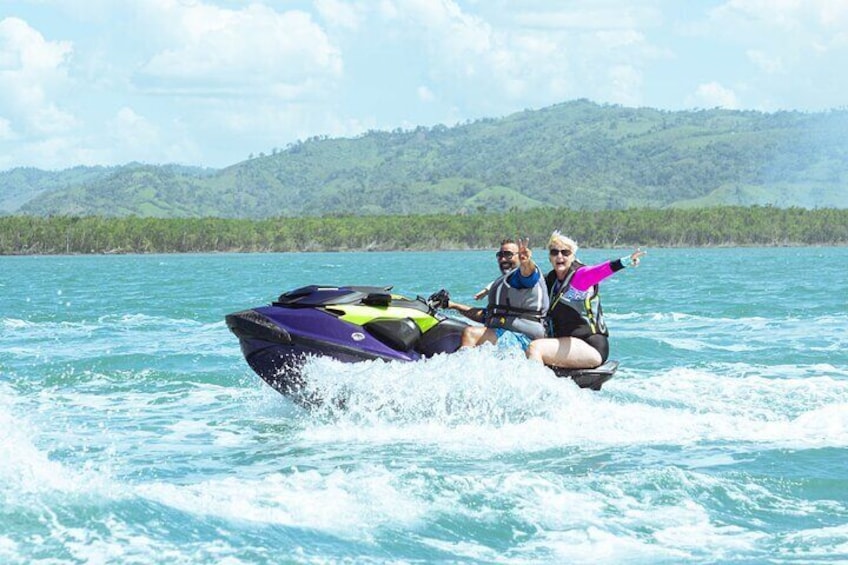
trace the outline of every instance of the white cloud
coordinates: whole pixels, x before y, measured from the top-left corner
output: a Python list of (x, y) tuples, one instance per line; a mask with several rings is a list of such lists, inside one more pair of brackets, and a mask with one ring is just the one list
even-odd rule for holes
[[(554, 47), (543, 38), (533, 37), (529, 34), (512, 37), (495, 31), (483, 18), (463, 12), (459, 4), (451, 0), (396, 0), (392, 2), (384, 1), (380, 9), (380, 14), (389, 21), (388, 26), (395, 29), (400, 41), (411, 42), (421, 46), (420, 51), (426, 58), (426, 67), (429, 80), (447, 85), (448, 90), (459, 91), (473, 84), (486, 90), (490, 96), (505, 95), (513, 97), (518, 96), (527, 89), (523, 75), (527, 58), (536, 58), (542, 53), (551, 51)], [(509, 45), (512, 40), (517, 45)]]
[(380, 15), (381, 18), (388, 20), (392, 20), (398, 18), (399, 16), (398, 8), (393, 0), (380, 0), (380, 1), (376, 8), (376, 12)]
[(459, 3), (451, 0), (395, 0), (392, 4), (383, 3), (383, 13), (394, 17), (394, 26), (407, 42), (418, 41), (427, 57), (427, 73), (431, 82), (448, 86), (454, 97), (463, 97), (462, 91), (477, 92), (476, 108), (495, 115), (522, 108), (543, 106), (578, 97), (585, 97), (604, 102), (635, 104), (643, 99), (643, 69), (648, 64), (668, 57), (666, 50), (653, 46), (644, 31), (661, 23), (661, 13), (650, 4), (639, 7), (622, 6), (619, 2), (603, 0), (589, 4), (552, 4), (548, 2), (526, 2), (518, 4), (497, 1), (466, 7), (477, 11), (473, 14), (467, 13)]
[(709, 108), (714, 108), (718, 107), (728, 109), (737, 109), (739, 105), (736, 95), (733, 90), (727, 88), (716, 82), (710, 82), (698, 86), (696, 92), (688, 101), (692, 107)]
[(759, 69), (768, 74), (772, 74), (784, 72), (785, 68), (781, 57), (771, 57), (766, 53), (761, 50), (757, 50), (751, 49), (746, 52), (748, 59), (754, 63)]
[(543, 7), (520, 10), (516, 16), (516, 21), (524, 27), (560, 31), (567, 30), (571, 33), (598, 30), (628, 30), (657, 24), (661, 19), (661, 15), (657, 9), (649, 5), (623, 5), (617, 2), (599, 1), (588, 3), (580, 3), (563, 6), (556, 3), (546, 3)]
[(44, 135), (63, 134), (68, 132), (79, 125), (79, 120), (69, 113), (61, 109), (55, 104), (51, 102), (42, 104), (38, 107), (32, 109), (28, 117), (31, 128), (37, 135)]
[(432, 102), (435, 98), (435, 96), (431, 89), (426, 86), (419, 86), (417, 90), (418, 99), (423, 102)]
[(169, 45), (153, 55), (144, 66), (140, 83), (154, 90), (181, 94), (194, 92), (200, 94), (268, 96), (273, 93), (288, 95), (299, 92), (302, 88), (327, 88), (342, 72), (342, 55), (308, 13), (300, 11), (277, 12), (261, 4), (251, 4), (241, 10), (231, 10), (197, 2), (186, 4), (168, 0), (160, 0), (156, 10), (147, 14), (169, 26)]
[(28, 25), (26, 21), (13, 17), (8, 17), (0, 21), (0, 38), (2, 49), (0, 53), (0, 59), (3, 63), (4, 70), (18, 70), (34, 75), (53, 73), (65, 60), (72, 50), (69, 42), (49, 42), (37, 31)]
[(115, 117), (110, 123), (114, 138), (121, 144), (138, 149), (149, 147), (155, 147), (160, 145), (161, 141), (159, 137), (159, 128), (154, 124), (137, 113), (132, 108), (126, 107), (122, 107), (118, 112)]
[(345, 2), (341, 0), (315, 0), (315, 7), (320, 16), (330, 25), (350, 29), (355, 29), (359, 28), (363, 20), (365, 8), (356, 3)]
[(606, 50), (627, 49), (642, 46), (645, 42), (645, 38), (643, 34), (638, 31), (630, 29), (631, 30), (603, 30), (599, 31), (594, 34), (598, 41), (597, 42), (599, 46)]
[(845, 31), (848, 26), (848, 3), (844, 0), (730, 0), (711, 11), (711, 17), (715, 24), (714, 30), (729, 34), (740, 42), (757, 43), (765, 42), (777, 49), (792, 50), (805, 50), (824, 47), (825, 49), (844, 44)]
[(741, 17), (759, 21), (768, 26), (784, 29), (798, 29), (810, 27), (840, 31), (848, 22), (848, 4), (843, 0), (729, 0), (714, 10), (714, 15), (721, 17)]
[(721, 80), (746, 81), (746, 106), (767, 110), (795, 108), (820, 109), (844, 106), (844, 92), (848, 85), (843, 71), (848, 54), (848, 3), (844, 0), (729, 0), (709, 12), (709, 25), (704, 41), (718, 41), (726, 54), (731, 49), (740, 54), (740, 60), (748, 63), (747, 69), (738, 69), (734, 78), (725, 77)]
[(72, 45), (66, 41), (47, 41), (43, 35), (22, 19), (11, 17), (0, 20), (0, 115), (4, 115), (9, 123), (7, 129), (14, 129), (26, 136), (38, 136), (60, 133), (76, 125), (75, 117), (59, 106), (57, 100), (67, 82), (66, 63), (72, 52)]
[(492, 29), (483, 19), (464, 13), (457, 3), (451, 0), (395, 0), (392, 9), (383, 8), (383, 13), (393, 15), (405, 26), (404, 35), (411, 33), (413, 38), (424, 42), (431, 52), (438, 55), (451, 54), (454, 61), (463, 60), (467, 55), (486, 53), (492, 48)]

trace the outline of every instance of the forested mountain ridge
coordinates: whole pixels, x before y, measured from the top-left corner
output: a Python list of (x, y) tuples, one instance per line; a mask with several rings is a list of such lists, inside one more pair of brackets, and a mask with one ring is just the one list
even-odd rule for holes
[(385, 132), (372, 131), (352, 139), (312, 138), (214, 172), (175, 166), (134, 165), (96, 170), (78, 168), (51, 174), (49, 184), (15, 192), (10, 178), (22, 169), (0, 173), (0, 212), (39, 215), (69, 214), (114, 216), (262, 218), (280, 216), (353, 215), (488, 212), (551, 206), (593, 210), (651, 207), (659, 208), (728, 205), (758, 205), (848, 208), (848, 110), (815, 113), (708, 110), (672, 112), (599, 105), (581, 100), (495, 119), (486, 119), (450, 127), (442, 126)]
[[(212, 169), (174, 165), (151, 166), (138, 163), (130, 163), (125, 165), (112, 167), (94, 166), (79, 166), (59, 171), (46, 171), (30, 167), (19, 167), (0, 173), (0, 214), (23, 212), (27, 204), (37, 207), (36, 203), (43, 194), (51, 198), (61, 195), (72, 198), (78, 195), (86, 200), (74, 204), (73, 202), (65, 209), (54, 213), (73, 214), (76, 207), (81, 211), (90, 209), (89, 200), (94, 199), (89, 193), (98, 193), (97, 187), (105, 184), (109, 185), (112, 179), (136, 175), (138, 171), (149, 170), (157, 177), (166, 178), (175, 176), (193, 178), (207, 177), (217, 172)], [(113, 195), (104, 198), (111, 201), (115, 199)], [(134, 207), (135, 203), (131, 202), (129, 206)], [(108, 214), (118, 216), (123, 214)], [(47, 211), (48, 215), (54, 212)]]
[(45, 192), (57, 191), (77, 185), (81, 185), (104, 176), (108, 169), (103, 167), (77, 167), (56, 172), (52, 171), (44, 171), (29, 167), (21, 167), (0, 173), (0, 213), (16, 212), (22, 205), (36, 198)]

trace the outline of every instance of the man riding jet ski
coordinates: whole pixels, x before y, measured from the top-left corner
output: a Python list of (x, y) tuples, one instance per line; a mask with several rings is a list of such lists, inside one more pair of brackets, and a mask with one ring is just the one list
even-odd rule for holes
[[(296, 396), (306, 384), (301, 369), (308, 356), (327, 356), (345, 362), (381, 359), (388, 361), (415, 361), (442, 353), (452, 353), (460, 349), (463, 331), (469, 324), (443, 315), (436, 310), (450, 303), (446, 290), (436, 293), (427, 300), (420, 297), (411, 298), (391, 293), (391, 287), (310, 285), (286, 292), (270, 305), (250, 309), (226, 315), (226, 322), (230, 330), (238, 337), (243, 355), (252, 369), (272, 387), (284, 394)], [(552, 368), (557, 377), (571, 377), (580, 387), (599, 390), (602, 384), (612, 377), (618, 365), (617, 361), (611, 361), (597, 368), (586, 370), (571, 370)]]

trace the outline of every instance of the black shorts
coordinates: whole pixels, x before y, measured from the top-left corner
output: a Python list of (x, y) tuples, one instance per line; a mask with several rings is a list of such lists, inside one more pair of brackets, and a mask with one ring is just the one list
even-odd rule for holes
[(607, 336), (600, 334), (594, 334), (582, 339), (599, 352), (603, 363), (607, 361), (609, 354), (609, 344)]

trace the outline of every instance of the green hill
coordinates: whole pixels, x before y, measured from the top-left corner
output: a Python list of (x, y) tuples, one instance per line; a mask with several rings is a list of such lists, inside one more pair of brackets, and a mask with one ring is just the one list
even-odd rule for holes
[(112, 169), (101, 167), (77, 167), (58, 172), (44, 171), (34, 168), (18, 168), (0, 173), (0, 214), (14, 212), (26, 203), (32, 201), (45, 193), (62, 191), (78, 185), (83, 185), (104, 176)]
[(591, 210), (739, 205), (764, 205), (811, 208), (848, 208), (848, 110), (815, 113), (706, 110), (676, 112), (598, 105), (582, 99), (498, 119), (487, 119), (450, 127), (420, 127), (412, 131), (370, 132), (354, 139), (313, 138), (218, 171), (201, 170), (172, 166), (130, 165), (109, 169), (61, 171), (43, 180), (18, 181), (21, 169), (0, 173), (0, 212), (39, 215), (67, 214), (116, 216), (265, 218), (279, 216), (352, 215), (496, 212), (549, 206)]

